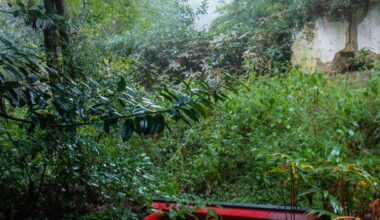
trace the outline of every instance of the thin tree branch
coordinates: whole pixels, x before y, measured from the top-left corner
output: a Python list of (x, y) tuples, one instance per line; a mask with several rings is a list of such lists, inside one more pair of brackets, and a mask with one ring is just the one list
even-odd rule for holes
[[(76, 127), (88, 125), (93, 125), (95, 122), (100, 121), (115, 120), (129, 118), (146, 115), (152, 114), (156, 114), (165, 113), (170, 111), (170, 109), (166, 109), (164, 110), (156, 111), (152, 112), (148, 112), (133, 114), (120, 116), (114, 117), (105, 117), (88, 121), (84, 122), (68, 124), (62, 124), (48, 125), (47, 128), (59, 128), (72, 127)], [(26, 124), (29, 124), (34, 125), (35, 123), (31, 121), (24, 119), (22, 119), (0, 112), (0, 117), (1, 117), (7, 120), (10, 120)]]
[(10, 115), (0, 112), (0, 117), (4, 118), (5, 119), (19, 122), (27, 124), (34, 124), (33, 122), (25, 119), (21, 119), (14, 116)]
[[(115, 120), (130, 118), (147, 115), (151, 114), (155, 114), (166, 113), (170, 112), (173, 108), (168, 108), (170, 109), (165, 109), (157, 111), (145, 112), (127, 115), (118, 116), (114, 117), (104, 117), (97, 119), (87, 121), (83, 122), (67, 124), (61, 124), (47, 125), (46, 128), (60, 128), (77, 127), (81, 126), (92, 125), (96, 122), (100, 121)], [(5, 119), (27, 124), (35, 125), (35, 123), (31, 121), (24, 119), (22, 119), (0, 112), (0, 117), (1, 117)], [(174, 108), (180, 108), (181, 106), (189, 104), (190, 103), (186, 103), (176, 107)]]
[(115, 120), (123, 119), (141, 116), (152, 114), (156, 114), (165, 113), (169, 112), (171, 109), (166, 109), (164, 110), (163, 110), (151, 112), (138, 113), (134, 114), (119, 116), (115, 117), (111, 117), (105, 118), (105, 117), (98, 119), (91, 120), (86, 122), (77, 123), (69, 124), (63, 124), (47, 126), (49, 128), (58, 128), (73, 127), (77, 127), (81, 126), (92, 125), (96, 122), (100, 121)]

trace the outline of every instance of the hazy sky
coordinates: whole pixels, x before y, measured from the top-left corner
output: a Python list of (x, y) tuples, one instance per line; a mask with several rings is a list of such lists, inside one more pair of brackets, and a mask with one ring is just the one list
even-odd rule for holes
[[(211, 21), (217, 17), (217, 14), (216, 10), (219, 5), (224, 4), (224, 2), (227, 2), (227, 0), (208, 0), (209, 5), (208, 9), (208, 13), (205, 15), (200, 16), (199, 20), (196, 21), (196, 27), (199, 28), (207, 27), (211, 22)], [(202, 0), (189, 0), (190, 4), (195, 8), (199, 7), (200, 3), (201, 5)]]

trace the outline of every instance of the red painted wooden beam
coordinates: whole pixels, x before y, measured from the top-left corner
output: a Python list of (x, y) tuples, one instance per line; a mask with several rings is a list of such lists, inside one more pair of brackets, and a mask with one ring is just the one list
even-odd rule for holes
[[(221, 219), (226, 220), (251, 220), (255, 219), (260, 220), (321, 220), (322, 218), (317, 216), (307, 215), (305, 210), (292, 210), (288, 208), (283, 208), (276, 206), (265, 206), (243, 205), (238, 205), (226, 204), (221, 207), (211, 206), (206, 206), (205, 208), (201, 208), (195, 212), (193, 214), (200, 218), (207, 216), (208, 212), (208, 209), (213, 209)], [(162, 211), (152, 214), (145, 218), (145, 220), (159, 220), (163, 217), (161, 213), (165, 213), (167, 211), (171, 209), (175, 209), (176, 204), (171, 202), (157, 201), (152, 204), (153, 208)]]

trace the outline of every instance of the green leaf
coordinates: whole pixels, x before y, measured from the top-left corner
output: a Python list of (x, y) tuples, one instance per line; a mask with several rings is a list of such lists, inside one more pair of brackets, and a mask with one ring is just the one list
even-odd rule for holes
[(219, 219), (219, 216), (218, 215), (214, 209), (208, 208), (207, 211), (208, 215), (207, 213), (208, 216), (213, 218), (217, 220)]
[(140, 117), (138, 123), (139, 129), (144, 135), (148, 135), (149, 133), (149, 117), (152, 117), (150, 116), (143, 116), (145, 117)]
[(191, 126), (191, 124), (189, 118), (185, 116), (185, 115), (180, 112), (182, 111), (177, 111), (178, 116), (177, 117), (176, 119), (175, 117), (176, 121), (178, 117), (178, 120), (181, 119), (189, 126)]
[(105, 131), (104, 130), (105, 125), (104, 127), (104, 121), (96, 121), (94, 124), (94, 126), (96, 130), (96, 131), (101, 132)]
[(187, 117), (194, 121), (198, 122), (199, 120), (199, 116), (197, 112), (193, 109), (192, 109), (183, 108), (181, 109)]
[(334, 213), (342, 213), (340, 212), (344, 209), (343, 208), (340, 203), (336, 197), (330, 194), (329, 193), (328, 197), (330, 204), (332, 207), (334, 211)]
[(165, 119), (163, 115), (159, 114), (157, 115), (155, 115), (149, 123), (149, 134), (152, 135), (158, 134), (162, 133), (165, 127)]
[(124, 90), (126, 86), (127, 85), (125, 80), (124, 77), (120, 76), (119, 79), (118, 83), (117, 84), (118, 91), (120, 92)]
[(198, 103), (194, 103), (192, 106), (194, 110), (195, 110), (204, 118), (207, 116), (206, 109), (202, 104)]
[(122, 140), (125, 142), (127, 142), (131, 137), (133, 133), (134, 127), (134, 123), (132, 119), (127, 119), (125, 122), (124, 127), (123, 125), (122, 136)]
[(14, 88), (20, 87), (22, 85), (18, 82), (16, 81), (8, 81), (4, 82), (4, 83), (0, 85), (0, 91), (1, 91)]

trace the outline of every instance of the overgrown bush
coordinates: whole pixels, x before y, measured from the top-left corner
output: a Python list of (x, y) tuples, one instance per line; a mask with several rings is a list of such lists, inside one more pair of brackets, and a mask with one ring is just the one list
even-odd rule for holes
[[(111, 141), (95, 142), (96, 136), (89, 135), (88, 129), (85, 135), (79, 135), (67, 134), (63, 136), (52, 132), (43, 132), (26, 137), (15, 126), (10, 134), (13, 143), (3, 142), (1, 146), (1, 174), (0, 182), (3, 201), (0, 203), (2, 218), (23, 219), (33, 216), (33, 218), (60, 218), (64, 216), (68, 218), (76, 218), (86, 213), (102, 211), (106, 209), (114, 210), (114, 218), (119, 220), (121, 216), (137, 217), (135, 213), (145, 213), (141, 209), (151, 197), (151, 193), (159, 187), (159, 181), (152, 176), (155, 169), (144, 154), (121, 143), (117, 138), (113, 137)], [(8, 129), (11, 124), (2, 124)]]
[[(379, 104), (379, 61), (369, 62), (363, 52), (353, 59), (356, 67), (366, 73), (353, 78), (338, 76), (334, 78), (290, 68), (292, 32), (310, 20), (309, 13), (319, 7), (325, 10), (326, 15), (337, 13), (343, 17), (355, 8), (364, 6), (361, 1), (285, 1), (279, 0), (233, 1), (221, 10), (222, 14), (214, 23), (209, 31), (196, 31), (192, 25), (197, 14), (182, 0), (166, 0), (157, 5), (157, 0), (129, 1), (91, 1), (89, 5), (67, 0), (68, 14), (40, 5), (40, 1), (15, 1), (0, 4), (0, 23), (3, 28), (0, 35), (0, 218), (13, 219), (37, 218), (117, 219), (142, 218), (152, 198), (193, 199), (298, 205), (312, 207), (332, 215), (364, 212), (364, 206), (379, 195)], [(224, 73), (229, 76), (242, 75), (240, 80), (245, 82), (237, 86), (236, 80), (224, 81)]]
[(217, 110), (200, 124), (183, 133), (183, 135), (147, 143), (146, 151), (165, 172), (163, 176), (179, 193), (199, 195), (210, 200), (252, 203), (270, 203), (280, 205), (300, 205), (328, 211), (337, 214), (355, 215), (354, 211), (364, 211), (367, 205), (379, 195), (379, 142), (379, 74), (378, 70), (372, 73), (369, 80), (358, 82), (354, 79), (339, 78), (335, 79), (321, 75), (302, 72), (296, 69), (285, 77), (252, 77), (242, 88), (237, 95), (231, 94), (229, 100), (218, 106)]

